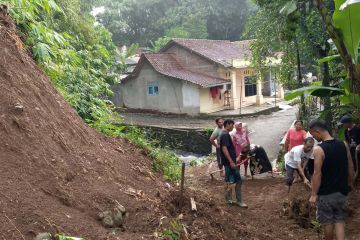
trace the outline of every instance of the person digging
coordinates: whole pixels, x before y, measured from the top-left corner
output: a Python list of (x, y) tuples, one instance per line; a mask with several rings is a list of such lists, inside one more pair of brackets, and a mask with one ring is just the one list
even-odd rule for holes
[(286, 173), (287, 175), (286, 180), (286, 184), (288, 187), (288, 192), (290, 192), (290, 189), (292, 185), (295, 181), (294, 180), (294, 172), (297, 172), (302, 179), (303, 179), (304, 183), (307, 187), (311, 188), (311, 185), (305, 174), (303, 165), (306, 165), (309, 160), (313, 159), (313, 155), (314, 139), (311, 137), (307, 137), (304, 141), (303, 145), (300, 145), (293, 148), (287, 153), (286, 153), (284, 157), (285, 159)]
[[(231, 137), (229, 133), (233, 130), (234, 124), (233, 120), (228, 119), (224, 121), (224, 128), (220, 138), (221, 160), (225, 170), (225, 180), (226, 184), (225, 189), (225, 201), (229, 204), (235, 204), (243, 208), (249, 207), (243, 202), (242, 197), (241, 189), (242, 181), (239, 169), (236, 163), (236, 152)], [(236, 201), (234, 201), (233, 192), (235, 192)]]

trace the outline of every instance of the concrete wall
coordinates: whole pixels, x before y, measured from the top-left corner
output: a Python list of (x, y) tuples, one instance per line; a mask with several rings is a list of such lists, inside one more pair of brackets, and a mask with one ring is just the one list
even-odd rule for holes
[(145, 126), (138, 126), (139, 128), (144, 129), (145, 134), (151, 139), (156, 140), (161, 147), (171, 147), (169, 148), (187, 152), (199, 154), (206, 155), (211, 153), (211, 145), (209, 141), (209, 133), (205, 131), (201, 130), (191, 129), (186, 130), (184, 129), (175, 129), (155, 127)]
[(123, 86), (119, 83), (114, 84), (112, 87), (111, 87), (114, 94), (114, 95), (110, 97), (110, 100), (118, 107), (124, 107), (124, 104), (121, 92), (121, 87)]
[(206, 59), (194, 53), (191, 53), (190, 50), (185, 49), (182, 47), (175, 45), (174, 45), (165, 52), (169, 53), (173, 53), (176, 54), (176, 57), (186, 69), (197, 72), (202, 73), (207, 75), (220, 77), (219, 72), (218, 70), (219, 66), (213, 62)]
[[(209, 113), (214, 112), (225, 109), (224, 104), (224, 96), (222, 92), (219, 88), (218, 95), (216, 98), (212, 98), (210, 91), (210, 88), (200, 88), (200, 112), (203, 113)], [(221, 94), (221, 99), (219, 98), (219, 94)]]
[[(126, 81), (121, 86), (121, 92), (123, 101), (125, 107), (139, 109), (149, 109), (164, 112), (178, 113), (197, 114), (200, 112), (200, 107), (198, 87), (197, 85), (189, 83), (184, 84), (184, 81), (164, 76), (156, 72), (150, 65), (146, 63), (137, 77)], [(148, 84), (156, 82), (159, 88), (159, 95), (148, 95)]]
[(275, 72), (270, 70), (264, 74), (263, 93), (264, 96), (274, 96), (275, 92), (275, 86), (276, 88), (277, 95), (281, 95), (280, 92), (282, 91), (281, 86), (282, 85), (278, 82), (275, 83)]
[(192, 110), (189, 112), (198, 113), (200, 112), (200, 95), (199, 91), (200, 87), (199, 86), (189, 82), (183, 81), (182, 84), (182, 91), (183, 103), (183, 107), (189, 110)]

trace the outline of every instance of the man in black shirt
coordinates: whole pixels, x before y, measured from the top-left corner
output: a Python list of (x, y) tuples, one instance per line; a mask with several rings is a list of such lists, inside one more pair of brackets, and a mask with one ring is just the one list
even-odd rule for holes
[(345, 115), (340, 120), (341, 123), (345, 129), (345, 138), (348, 145), (349, 145), (350, 151), (353, 161), (355, 172), (358, 172), (358, 162), (356, 162), (356, 154), (359, 154), (360, 148), (360, 125), (355, 124), (351, 116)]
[(314, 171), (312, 179), (312, 191), (310, 200), (310, 204), (314, 207), (317, 202), (317, 216), (318, 220), (324, 227), (325, 240), (333, 239), (334, 227), (336, 234), (336, 239), (341, 240), (345, 240), (345, 227), (344, 223), (346, 213), (345, 209), (347, 202), (347, 198), (348, 192), (353, 188), (353, 178), (354, 174), (353, 165), (349, 149), (345, 143), (332, 137), (326, 128), (326, 124), (321, 120), (313, 120), (309, 126), (311, 135), (318, 141), (321, 143), (313, 149), (314, 161)]
[[(221, 161), (225, 169), (225, 180), (226, 184), (225, 193), (225, 199), (228, 204), (234, 203), (243, 208), (247, 208), (247, 205), (243, 202), (241, 192), (241, 186), (242, 182), (239, 169), (236, 164), (236, 153), (235, 148), (233, 144), (232, 139), (229, 133), (233, 130), (234, 124), (233, 120), (228, 119), (224, 121), (224, 128), (220, 138)], [(234, 188), (236, 195), (236, 202), (233, 201), (232, 192)]]

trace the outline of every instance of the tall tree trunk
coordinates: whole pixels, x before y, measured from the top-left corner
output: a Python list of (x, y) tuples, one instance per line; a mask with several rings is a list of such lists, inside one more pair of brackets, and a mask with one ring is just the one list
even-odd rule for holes
[[(325, 118), (326, 126), (331, 133), (332, 127), (333, 113), (331, 107), (331, 97), (329, 96), (324, 98), (324, 104)], [(330, 86), (330, 75), (328, 62), (323, 62), (325, 63), (321, 63), (321, 70), (323, 79), (322, 80), (322, 85), (326, 87)], [(320, 58), (323, 58), (327, 56), (330, 49), (330, 45), (326, 40), (325, 45), (325, 50), (321, 49), (319, 50), (319, 54)]]
[[(296, 41), (296, 45), (297, 63), (297, 72), (298, 88), (301, 88), (303, 86), (302, 82), (301, 65), (300, 57), (299, 48), (297, 40), (294, 41)], [(305, 98), (303, 93), (301, 96), (300, 116), (299, 117), (301, 120), (304, 116), (306, 108), (305, 107)]]
[(324, 2), (324, 0), (316, 0), (317, 6), (317, 7), (329, 34), (337, 48), (339, 53), (346, 68), (348, 70), (350, 79), (351, 79), (352, 87), (351, 91), (360, 94), (360, 69), (357, 69), (356, 65), (354, 64), (351, 56), (348, 51), (342, 38), (340, 34), (335, 28), (333, 24), (332, 19), (328, 12), (329, 12)]

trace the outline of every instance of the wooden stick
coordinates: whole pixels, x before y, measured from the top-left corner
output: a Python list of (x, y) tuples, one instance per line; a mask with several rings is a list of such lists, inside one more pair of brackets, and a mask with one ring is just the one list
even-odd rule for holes
[(195, 212), (197, 211), (196, 203), (193, 197), (191, 197), (190, 200), (191, 206), (191, 210)]
[(185, 162), (183, 162), (182, 165), (181, 179), (180, 194), (180, 202), (179, 200), (180, 209), (181, 211), (183, 204), (183, 195), (184, 185), (185, 169)]
[[(224, 169), (219, 169), (221, 170), (216, 170), (209, 173), (212, 179), (214, 179), (214, 178), (213, 174), (224, 171)], [(241, 162), (242, 163), (235, 165), (239, 167), (245, 163), (245, 161)]]

